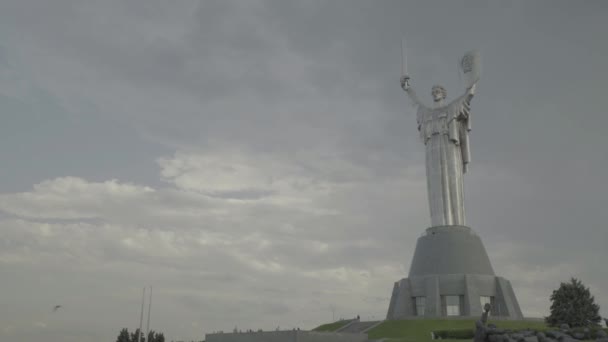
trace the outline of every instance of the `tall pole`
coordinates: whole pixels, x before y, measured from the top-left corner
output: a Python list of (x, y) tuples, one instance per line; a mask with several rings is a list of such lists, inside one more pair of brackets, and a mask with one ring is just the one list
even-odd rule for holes
[(142, 298), (141, 310), (140, 317), (139, 331), (138, 338), (138, 342), (141, 342), (142, 329), (143, 319), (144, 304), (145, 298), (145, 288), (146, 290), (145, 286), (143, 289)]
[(146, 339), (149, 335), (150, 317), (151, 308), (152, 296), (152, 286), (150, 286), (149, 302), (148, 313), (146, 329)]

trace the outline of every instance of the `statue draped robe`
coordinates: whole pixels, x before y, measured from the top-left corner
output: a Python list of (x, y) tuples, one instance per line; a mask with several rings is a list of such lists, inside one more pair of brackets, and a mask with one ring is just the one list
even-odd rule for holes
[(467, 170), (467, 166), (470, 161), (470, 150), (468, 133), (471, 129), (470, 118), (470, 102), (473, 96), (474, 86), (462, 96), (456, 99), (446, 106), (438, 106), (434, 108), (427, 108), (420, 103), (411, 89), (408, 93), (418, 107), (417, 114), (417, 120), (421, 138), (425, 145), (427, 188), (432, 227), (438, 226), (465, 225), (463, 175)]

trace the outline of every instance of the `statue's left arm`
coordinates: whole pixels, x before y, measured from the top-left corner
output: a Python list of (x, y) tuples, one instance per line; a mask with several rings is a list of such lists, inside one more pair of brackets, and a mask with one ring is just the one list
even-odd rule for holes
[(469, 164), (471, 159), (468, 134), (471, 130), (471, 102), (476, 90), (476, 84), (474, 84), (468, 88), (464, 94), (451, 102), (448, 106), (450, 114), (449, 133), (450, 138), (455, 144), (460, 146), (463, 164), (463, 173), (466, 173)]
[[(466, 90), (465, 94), (454, 100), (448, 105), (455, 115), (454, 119), (461, 121), (468, 121), (470, 114), (470, 106), (472, 98), (475, 94), (476, 88), (476, 83), (470, 87)], [(468, 127), (469, 132), (471, 127)]]

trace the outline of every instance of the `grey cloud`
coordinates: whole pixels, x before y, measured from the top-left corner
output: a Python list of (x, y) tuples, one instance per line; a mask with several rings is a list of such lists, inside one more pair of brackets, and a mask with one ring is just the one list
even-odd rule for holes
[(273, 192), (267, 190), (255, 189), (244, 189), (246, 190), (234, 191), (216, 192), (209, 194), (211, 197), (215, 197), (227, 199), (239, 199), (243, 200), (258, 199), (262, 198), (267, 197), (273, 194)]

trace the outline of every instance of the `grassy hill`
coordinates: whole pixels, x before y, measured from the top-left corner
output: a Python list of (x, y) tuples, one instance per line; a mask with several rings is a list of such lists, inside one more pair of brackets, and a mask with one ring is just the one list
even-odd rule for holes
[[(413, 320), (402, 320), (386, 321), (367, 332), (370, 339), (378, 339), (385, 338), (392, 342), (418, 342), (433, 341), (431, 337), (431, 332), (441, 330), (449, 330), (474, 329), (475, 319), (450, 320), (444, 319), (417, 319)], [(500, 320), (493, 320), (489, 319), (487, 323), (492, 323), (500, 328), (517, 330), (522, 329), (545, 330), (549, 328), (541, 321), (522, 321)], [(334, 331), (351, 321), (341, 321), (328, 324), (322, 325), (314, 329), (316, 331)], [(471, 339), (453, 340), (444, 340), (442, 341), (471, 341)]]
[(351, 322), (353, 320), (340, 320), (342, 321), (337, 321), (332, 323), (324, 324), (314, 329), (313, 330), (313, 331), (326, 332), (333, 332)]

